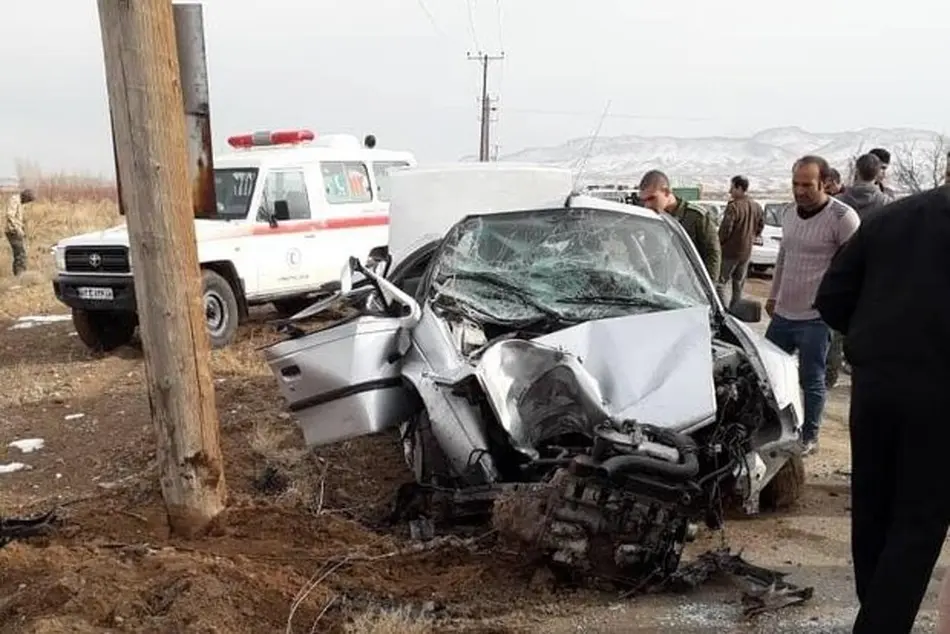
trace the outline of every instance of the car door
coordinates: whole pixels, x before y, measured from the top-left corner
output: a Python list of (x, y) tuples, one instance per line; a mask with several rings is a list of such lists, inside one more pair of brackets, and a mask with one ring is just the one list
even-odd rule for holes
[[(265, 178), (254, 228), (253, 253), (258, 262), (258, 276), (260, 295), (286, 295), (309, 291), (315, 284), (312, 257), (313, 251), (309, 246), (317, 236), (311, 209), (310, 191), (307, 186), (304, 168), (295, 167), (270, 170)], [(283, 201), (287, 204), (288, 218), (276, 218), (276, 201)]]

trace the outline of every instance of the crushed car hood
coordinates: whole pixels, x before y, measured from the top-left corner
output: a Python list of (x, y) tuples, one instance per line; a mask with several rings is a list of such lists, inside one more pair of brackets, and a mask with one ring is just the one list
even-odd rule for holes
[(538, 428), (547, 414), (540, 410), (558, 408), (558, 401), (571, 401), (590, 415), (600, 411), (615, 418), (636, 421), (681, 432), (713, 419), (716, 411), (712, 364), (712, 336), (707, 305), (690, 308), (591, 321), (528, 341), (508, 340), (493, 344), (483, 352), (475, 370), (498, 418), (518, 445), (525, 449), (533, 446), (542, 432)]

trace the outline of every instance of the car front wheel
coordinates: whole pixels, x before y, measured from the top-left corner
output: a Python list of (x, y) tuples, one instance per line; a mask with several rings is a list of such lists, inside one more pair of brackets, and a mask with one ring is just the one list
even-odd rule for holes
[(137, 323), (136, 315), (134, 313), (114, 311), (90, 311), (79, 309), (72, 309), (72, 316), (73, 325), (80, 340), (93, 352), (110, 352), (132, 341)]

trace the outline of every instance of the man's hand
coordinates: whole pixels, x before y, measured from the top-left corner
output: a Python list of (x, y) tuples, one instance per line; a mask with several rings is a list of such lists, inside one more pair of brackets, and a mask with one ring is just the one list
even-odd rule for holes
[(775, 299), (768, 299), (765, 304), (765, 310), (769, 317), (771, 318), (773, 315), (775, 307)]

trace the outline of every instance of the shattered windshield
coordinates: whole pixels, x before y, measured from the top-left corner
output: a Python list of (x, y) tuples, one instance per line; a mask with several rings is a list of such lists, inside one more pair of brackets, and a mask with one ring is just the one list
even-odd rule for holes
[(697, 274), (673, 231), (660, 219), (618, 212), (580, 208), (555, 209), (476, 216), (462, 221), (449, 232), (433, 271), (431, 297), (440, 304), (461, 306), (467, 313), (501, 322), (527, 322), (546, 317), (582, 321), (641, 312), (669, 310), (710, 304)]

